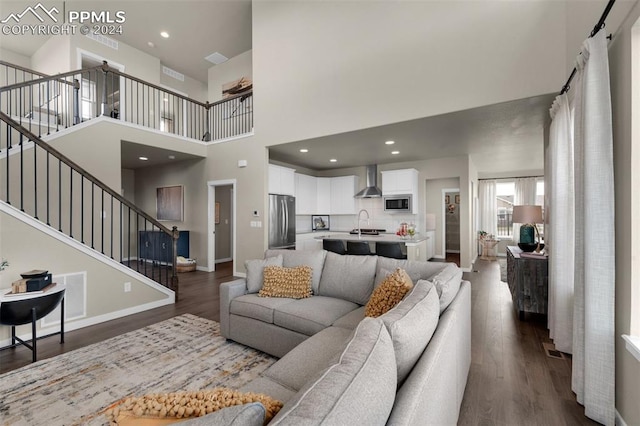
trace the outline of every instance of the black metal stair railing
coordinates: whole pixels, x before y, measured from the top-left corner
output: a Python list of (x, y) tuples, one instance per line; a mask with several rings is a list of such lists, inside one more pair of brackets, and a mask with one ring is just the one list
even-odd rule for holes
[(40, 137), (53, 133), (99, 116), (106, 116), (137, 125), (182, 137), (209, 142), (225, 139), (249, 133), (253, 130), (253, 91), (241, 93), (214, 103), (204, 103), (114, 69), (105, 62), (100, 66), (49, 76), (0, 61), (0, 84), (4, 84), (0, 89), (0, 110)]
[[(0, 112), (0, 200), (5, 202), (87, 246), (145, 275), (175, 292), (176, 300), (178, 296), (178, 281), (176, 270), (177, 241), (179, 233), (176, 227), (171, 230), (146, 213), (29, 130), (3, 112)], [(150, 231), (167, 236), (172, 243), (169, 247), (156, 246), (141, 247), (141, 233)], [(170, 260), (150, 262), (143, 258)]]

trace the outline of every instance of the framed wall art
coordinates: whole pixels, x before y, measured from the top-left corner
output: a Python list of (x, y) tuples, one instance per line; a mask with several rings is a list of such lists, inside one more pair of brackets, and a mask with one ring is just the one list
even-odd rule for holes
[(183, 221), (183, 186), (180, 185), (173, 186), (161, 187), (157, 188), (156, 199), (157, 219), (160, 221)]

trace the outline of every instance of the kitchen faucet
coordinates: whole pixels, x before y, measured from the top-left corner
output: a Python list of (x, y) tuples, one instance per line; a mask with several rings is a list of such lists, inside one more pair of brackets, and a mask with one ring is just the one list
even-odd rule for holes
[(365, 209), (361, 209), (358, 214), (358, 239), (361, 239), (361, 225), (360, 227), (361, 219), (361, 215), (363, 212), (367, 214), (366, 215), (367, 224), (370, 218), (368, 211)]

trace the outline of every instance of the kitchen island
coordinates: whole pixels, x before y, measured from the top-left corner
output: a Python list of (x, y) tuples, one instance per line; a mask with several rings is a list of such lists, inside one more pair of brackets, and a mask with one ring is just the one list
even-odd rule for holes
[(433, 256), (435, 231), (428, 231), (414, 235), (413, 239), (406, 238), (404, 239), (395, 234), (387, 233), (383, 233), (376, 235), (341, 233), (332, 233), (329, 235), (321, 235), (314, 238), (318, 240), (339, 240), (344, 241), (346, 246), (346, 241), (365, 241), (369, 243), (371, 248), (372, 253), (375, 253), (375, 242), (397, 242), (403, 244), (406, 248), (407, 260), (417, 260), (426, 261)]

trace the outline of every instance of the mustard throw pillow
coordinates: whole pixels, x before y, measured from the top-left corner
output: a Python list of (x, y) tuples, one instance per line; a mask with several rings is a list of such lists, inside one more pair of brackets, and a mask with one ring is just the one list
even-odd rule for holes
[(263, 271), (263, 285), (258, 294), (261, 297), (274, 297), (293, 298), (298, 299), (310, 297), (312, 294), (312, 268), (308, 266), (300, 266), (289, 268), (274, 266), (266, 266)]
[(151, 394), (140, 397), (132, 397), (119, 401), (108, 408), (105, 413), (111, 424), (124, 426), (129, 425), (165, 425), (183, 421), (190, 418), (200, 417), (228, 407), (255, 402), (259, 402), (265, 407), (266, 413), (265, 423), (271, 420), (283, 406), (282, 402), (263, 394), (248, 392), (240, 392), (226, 388), (216, 388), (208, 390), (170, 393), (166, 394)]
[(365, 308), (365, 316), (370, 317), (377, 317), (385, 313), (397, 305), (410, 290), (413, 286), (412, 280), (404, 269), (398, 268), (394, 272), (388, 275), (384, 280), (373, 292)]

